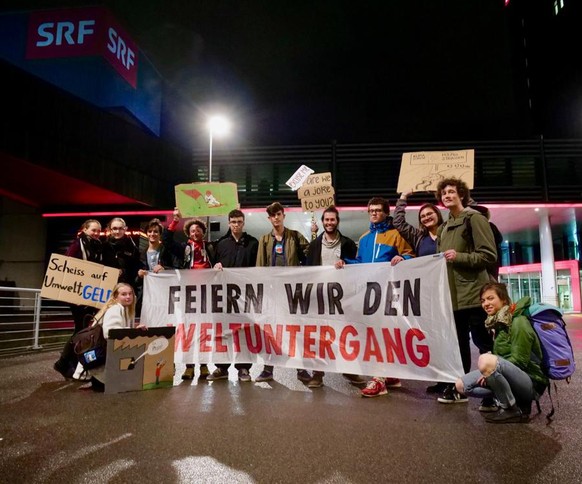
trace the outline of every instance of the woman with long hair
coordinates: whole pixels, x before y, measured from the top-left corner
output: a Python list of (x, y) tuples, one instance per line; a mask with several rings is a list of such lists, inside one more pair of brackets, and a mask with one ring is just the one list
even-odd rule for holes
[[(88, 219), (83, 223), (78, 232), (77, 236), (69, 247), (65, 255), (71, 257), (92, 262), (102, 263), (102, 245), (100, 240), (101, 224), (96, 219)], [(76, 357), (72, 351), (71, 345), (67, 342), (58, 360), (54, 363), (53, 368), (66, 378), (82, 379), (83, 369), (81, 365), (77, 363)], [(69, 304), (74, 322), (74, 334), (85, 328), (93, 315), (98, 311), (92, 306)]]
[[(425, 203), (420, 208), (418, 216), (418, 228), (406, 222), (406, 216), (407, 198), (414, 192), (411, 190), (402, 193), (396, 204), (393, 220), (394, 226), (400, 234), (413, 248), (417, 257), (436, 254), (437, 248), (437, 235), (438, 229), (444, 222), (441, 212), (437, 206), (432, 203)], [(447, 388), (448, 384), (443, 382), (439, 382), (426, 388), (427, 393), (441, 393)]]
[[(135, 327), (135, 315), (136, 299), (133, 287), (127, 283), (118, 283), (114, 288), (110, 298), (95, 316), (95, 322), (92, 324), (101, 324), (103, 328), (103, 334), (106, 340), (111, 329), (118, 329)], [(105, 366), (103, 365), (90, 371), (91, 378), (89, 384), (80, 388), (90, 388), (96, 391), (104, 391), (105, 381)]]
[(497, 282), (486, 283), (481, 289), (480, 298), (482, 307), (487, 314), (485, 324), (487, 329), (495, 334), (493, 352), (480, 355), (478, 363), (478, 370), (471, 371), (457, 380), (456, 389), (459, 394), (478, 398), (495, 397), (499, 408), (496, 413), (486, 415), (486, 421), (492, 423), (513, 423), (528, 422), (532, 401), (542, 394), (548, 384), (548, 379), (541, 370), (542, 352), (540, 342), (527, 316), (527, 311), (530, 305), (530, 297), (525, 297), (512, 305), (505, 285)]
[[(84, 222), (80, 228), (77, 236), (69, 247), (65, 255), (67, 256), (98, 263), (102, 263), (102, 245), (100, 240), (101, 224), (96, 219), (89, 219)], [(95, 314), (98, 309), (88, 306), (70, 304), (75, 326), (74, 332), (76, 333), (85, 328), (87, 316), (91, 316)]]
[(438, 207), (431, 203), (425, 203), (420, 208), (418, 218), (418, 228), (406, 222), (406, 215), (407, 199), (413, 192), (409, 191), (402, 193), (396, 205), (393, 220), (394, 226), (405, 240), (413, 247), (417, 257), (435, 254), (437, 246), (437, 233), (438, 229), (443, 223), (443, 217)]

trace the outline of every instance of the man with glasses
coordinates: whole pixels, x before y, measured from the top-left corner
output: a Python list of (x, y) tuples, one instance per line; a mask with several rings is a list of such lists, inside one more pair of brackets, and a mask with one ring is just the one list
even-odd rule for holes
[[(337, 261), (335, 265), (338, 269), (343, 268), (345, 264), (364, 263), (389, 262), (393, 266), (406, 259), (414, 257), (412, 248), (394, 227), (392, 223), (392, 217), (389, 217), (390, 210), (389, 203), (385, 198), (375, 197), (368, 202), (368, 210), (370, 222), (370, 229), (360, 237), (357, 254), (354, 259), (347, 258)], [(361, 392), (363, 397), (374, 397), (388, 394), (386, 387), (400, 387), (401, 383), (399, 379), (394, 378), (374, 377)]]
[[(235, 209), (230, 212), (228, 216), (229, 229), (227, 233), (215, 243), (215, 257), (216, 263), (213, 268), (220, 270), (224, 268), (245, 267), (254, 267), (256, 262), (258, 246), (258, 240), (244, 231), (245, 217), (242, 211)], [(228, 379), (228, 370), (231, 364), (216, 364), (216, 370), (206, 379), (209, 381)], [(251, 363), (238, 363), (234, 365), (238, 372), (238, 377), (241, 382), (251, 382), (250, 371)]]

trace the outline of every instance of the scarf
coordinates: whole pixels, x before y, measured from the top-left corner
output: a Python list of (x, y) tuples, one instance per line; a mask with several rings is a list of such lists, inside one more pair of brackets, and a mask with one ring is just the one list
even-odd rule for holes
[(331, 241), (328, 241), (325, 236), (324, 234), (322, 237), (322, 245), (329, 249), (331, 249), (335, 247), (339, 244), (340, 244), (340, 240), (339, 233), (335, 240)]
[(504, 326), (508, 328), (511, 326), (512, 318), (512, 313), (511, 309), (509, 305), (504, 305), (498, 312), (493, 315), (487, 317), (485, 321), (485, 325), (487, 330), (491, 330), (499, 325)]
[(82, 255), (83, 260), (95, 262), (101, 262), (102, 258), (102, 245), (100, 240), (91, 237), (84, 233), (79, 234), (80, 243), (80, 247)]

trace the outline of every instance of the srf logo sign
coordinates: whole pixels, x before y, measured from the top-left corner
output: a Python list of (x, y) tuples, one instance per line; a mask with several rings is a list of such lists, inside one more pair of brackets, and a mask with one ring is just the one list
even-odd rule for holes
[(106, 8), (100, 7), (32, 12), (29, 21), (26, 59), (42, 59), (84, 56), (103, 56), (126, 81), (135, 88), (137, 83), (137, 46), (129, 36), (120, 26)]

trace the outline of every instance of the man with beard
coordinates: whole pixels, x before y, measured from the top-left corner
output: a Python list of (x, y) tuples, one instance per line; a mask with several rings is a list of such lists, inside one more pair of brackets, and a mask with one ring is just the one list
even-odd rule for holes
[[(324, 228), (324, 232), (312, 241), (309, 246), (307, 254), (307, 266), (325, 265), (329, 265), (333, 266), (338, 261), (342, 259), (355, 259), (357, 252), (357, 246), (353, 240), (342, 235), (338, 229), (340, 220), (339, 213), (336, 207), (332, 205), (324, 211), (321, 218)], [(306, 384), (310, 388), (318, 388), (323, 386), (323, 376), (326, 374), (322, 371), (314, 371), (311, 380)], [(357, 375), (347, 374), (342, 375), (353, 384), (359, 386), (365, 385), (366, 381), (361, 377)]]

